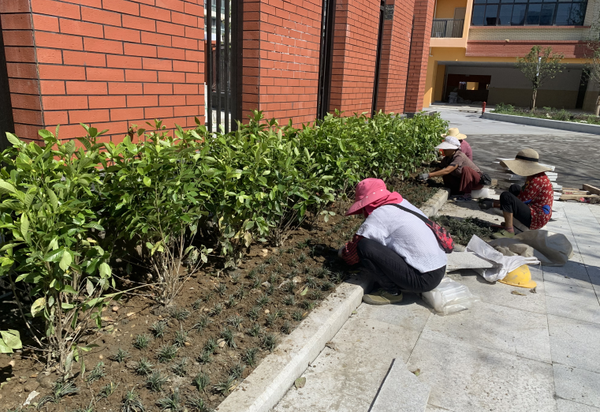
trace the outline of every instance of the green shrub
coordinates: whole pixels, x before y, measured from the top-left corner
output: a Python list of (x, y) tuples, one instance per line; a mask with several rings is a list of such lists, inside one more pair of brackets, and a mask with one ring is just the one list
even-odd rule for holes
[[(44, 129), (39, 132), (44, 141), (42, 145), (34, 142), (26, 144), (7, 132), (8, 140), (13, 146), (2, 152), (0, 176), (0, 232), (4, 241), (0, 258), (0, 275), (8, 275), (23, 318), (40, 347), (46, 349), (49, 363), (56, 363), (59, 373), (68, 375), (73, 362), (86, 347), (78, 347), (79, 338), (88, 331), (92, 319), (99, 328), (101, 321), (101, 309), (113, 295), (106, 295), (107, 288), (114, 286), (111, 269), (108, 263), (109, 252), (99, 246), (99, 234), (104, 231), (103, 220), (97, 211), (99, 200), (97, 190), (102, 186), (98, 166), (105, 164), (105, 156), (100, 152), (101, 145), (96, 143), (96, 137), (100, 134), (95, 128), (86, 128), (89, 135), (78, 140), (84, 147), (77, 148), (75, 141), (61, 142), (50, 132)], [(19, 297), (23, 289), (31, 296), (33, 303), (29, 308)], [(37, 329), (29, 315), (43, 318), (43, 331)]]

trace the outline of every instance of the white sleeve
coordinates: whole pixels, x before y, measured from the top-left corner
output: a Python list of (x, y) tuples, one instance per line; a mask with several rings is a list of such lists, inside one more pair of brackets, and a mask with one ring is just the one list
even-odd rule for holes
[(358, 230), (357, 234), (366, 238), (376, 241), (381, 244), (385, 246), (386, 241), (389, 236), (387, 226), (383, 224), (377, 217), (371, 214), (365, 221)]

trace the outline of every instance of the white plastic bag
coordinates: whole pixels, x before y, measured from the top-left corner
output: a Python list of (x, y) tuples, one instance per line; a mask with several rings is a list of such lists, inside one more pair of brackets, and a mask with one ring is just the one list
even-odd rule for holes
[(490, 245), (478, 237), (474, 235), (469, 242), (466, 250), (474, 253), (481, 258), (485, 259), (493, 263), (494, 267), (478, 271), (486, 281), (493, 283), (494, 282), (502, 279), (510, 272), (523, 265), (535, 265), (541, 263), (536, 257), (510, 256), (505, 256), (500, 252), (496, 250)]
[(423, 298), (438, 314), (443, 316), (471, 308), (474, 302), (480, 301), (477, 297), (471, 293), (467, 286), (461, 284), (445, 276), (437, 287), (431, 291), (422, 293)]

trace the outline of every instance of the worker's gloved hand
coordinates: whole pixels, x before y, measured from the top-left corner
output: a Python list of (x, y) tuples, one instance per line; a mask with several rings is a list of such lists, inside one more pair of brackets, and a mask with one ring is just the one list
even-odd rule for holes
[(429, 174), (427, 173), (423, 173), (418, 176), (418, 179), (422, 181), (426, 181), (429, 177)]
[(482, 210), (487, 210), (493, 208), (494, 200), (489, 198), (479, 199), (479, 205)]

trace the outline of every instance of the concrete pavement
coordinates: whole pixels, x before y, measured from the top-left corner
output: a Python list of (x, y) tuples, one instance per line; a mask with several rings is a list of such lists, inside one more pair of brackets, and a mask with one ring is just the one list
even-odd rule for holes
[[(378, 410), (377, 396), (380, 386), (388, 404), (390, 391), (395, 387), (398, 394), (397, 411), (415, 410), (415, 403), (420, 403), (420, 411), (559, 411), (600, 411), (600, 249), (597, 245), (600, 232), (600, 205), (556, 202), (554, 206), (561, 218), (548, 224), (546, 229), (566, 235), (574, 246), (575, 255), (564, 267), (531, 267), (532, 276), (538, 285), (535, 292), (498, 283), (490, 284), (471, 270), (455, 272), (447, 275), (468, 288), (481, 299), (472, 309), (444, 317), (437, 315), (416, 295), (406, 294), (401, 304), (380, 307), (361, 304), (337, 334), (305, 371), (306, 383), (302, 389), (291, 388), (271, 411), (337, 411), (352, 412)], [(543, 161), (557, 165), (560, 185), (577, 187), (583, 183), (599, 184), (600, 168), (592, 159), (599, 137), (502, 123), (483, 120), (476, 125), (471, 113), (446, 110), (443, 116), (468, 136), (476, 159), (514, 156), (520, 147), (532, 147), (541, 153)], [(437, 213), (460, 217), (475, 216), (497, 223), (502, 220), (498, 215), (478, 210), (475, 202), (449, 202)], [(395, 368), (403, 366), (416, 377), (421, 385), (416, 385), (399, 372), (388, 374), (394, 360)], [(405, 396), (415, 390), (414, 402), (408, 402)]]

